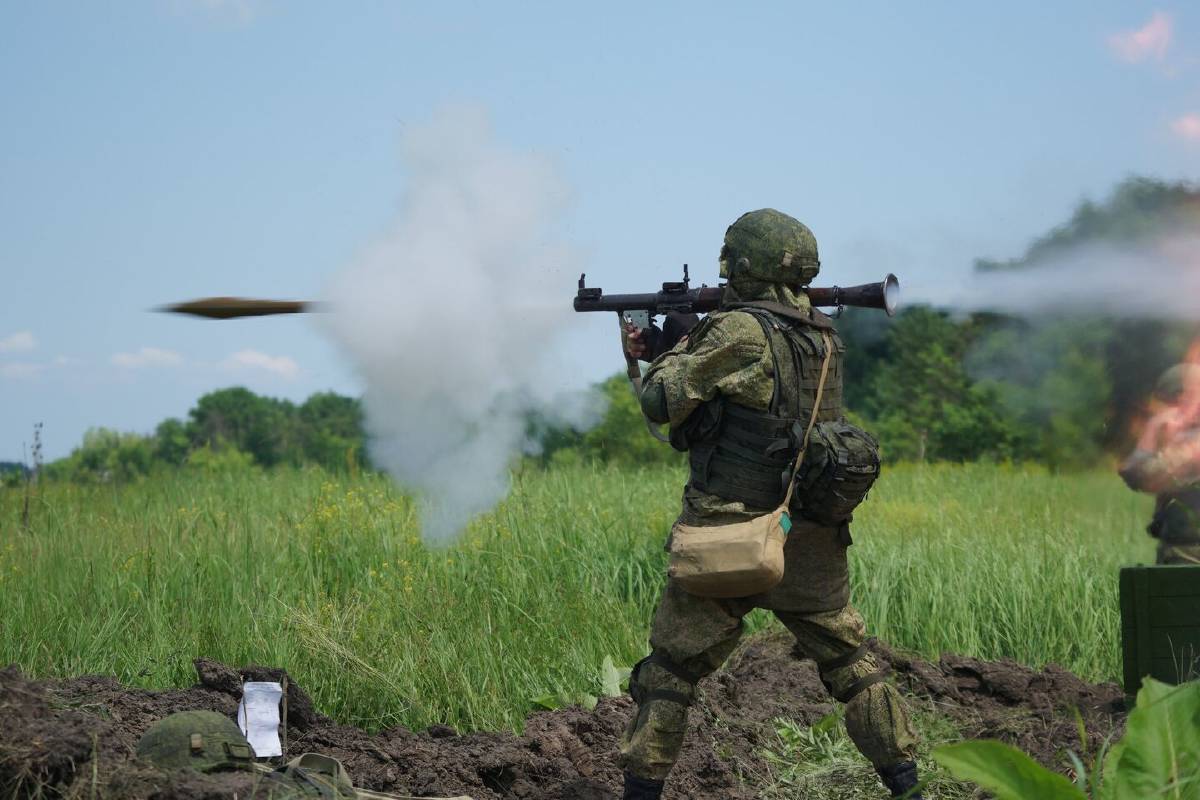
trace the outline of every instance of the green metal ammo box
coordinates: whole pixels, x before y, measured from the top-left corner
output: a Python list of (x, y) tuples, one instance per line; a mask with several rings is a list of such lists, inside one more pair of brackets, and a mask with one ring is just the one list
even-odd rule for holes
[(1122, 623), (1124, 690), (1129, 697), (1135, 696), (1145, 675), (1172, 684), (1200, 678), (1200, 566), (1164, 566), (1125, 566), (1120, 573), (1120, 596)]

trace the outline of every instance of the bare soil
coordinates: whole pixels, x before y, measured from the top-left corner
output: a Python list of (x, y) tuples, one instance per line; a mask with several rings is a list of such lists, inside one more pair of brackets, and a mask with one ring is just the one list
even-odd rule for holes
[[(200, 658), (196, 663), (198, 684), (190, 689), (158, 691), (129, 688), (103, 675), (32, 681), (13, 666), (0, 670), (0, 798), (77, 797), (140, 800), (247, 798), (253, 793), (247, 774), (163, 773), (133, 757), (137, 739), (155, 721), (178, 710), (207, 709), (234, 716), (241, 679), (278, 680), (283, 670), (251, 666), (238, 669)], [(443, 725), (416, 732), (397, 727), (373, 734), (335, 723), (318, 713), (294, 678), (289, 685), (288, 757), (315, 750), (340, 758), (358, 785), (378, 791), (426, 797), (468, 795), (479, 800), (595, 800), (619, 797), (620, 772), (614, 761), (620, 735), (633, 710), (625, 697), (602, 699), (594, 711), (570, 708), (531, 714), (522, 735), (482, 732), (461, 734)], [(945, 654), (937, 664), (909, 657), (877, 643), (876, 652), (892, 666), (900, 688), (947, 716), (965, 736), (998, 738), (1017, 745), (1052, 768), (1064, 769), (1064, 750), (1080, 748), (1076, 709), (1081, 716), (1092, 748), (1124, 726), (1122, 691), (1114, 684), (1089, 684), (1053, 665), (1038, 672), (1009, 661), (988, 662)], [(767, 769), (758, 752), (773, 739), (772, 719), (785, 716), (809, 725), (833, 710), (811, 662), (793, 658), (785, 636), (772, 634), (748, 640), (722, 670), (701, 683), (701, 700), (692, 711), (692, 729), (665, 796), (672, 799), (753, 798)]]

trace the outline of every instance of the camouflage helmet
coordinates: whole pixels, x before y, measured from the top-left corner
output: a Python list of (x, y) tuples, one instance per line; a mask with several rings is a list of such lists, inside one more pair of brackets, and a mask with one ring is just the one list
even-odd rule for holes
[(194, 710), (174, 713), (154, 724), (140, 739), (137, 746), (137, 756), (162, 768), (175, 769), (189, 768), (205, 773), (226, 770), (250, 770), (256, 755), (235, 722), (217, 712)]
[(1157, 382), (1154, 392), (1155, 397), (1162, 402), (1170, 403), (1177, 402), (1184, 394), (1196, 395), (1200, 390), (1200, 365), (1189, 363), (1181, 363), (1173, 366), (1164, 372)]
[(773, 209), (761, 209), (743, 214), (727, 229), (720, 257), (721, 277), (733, 280), (747, 278), (774, 283), (806, 285), (818, 274), (820, 265), (816, 239), (809, 228), (794, 218)]

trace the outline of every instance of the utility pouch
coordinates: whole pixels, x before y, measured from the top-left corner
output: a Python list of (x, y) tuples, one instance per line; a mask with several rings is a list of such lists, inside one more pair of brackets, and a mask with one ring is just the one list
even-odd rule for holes
[(833, 345), (827, 332), (823, 334), (825, 353), (812, 414), (800, 443), (799, 451), (786, 477), (787, 489), (783, 501), (774, 511), (743, 522), (713, 526), (694, 526), (676, 522), (671, 532), (668, 574), (685, 591), (702, 597), (725, 598), (749, 596), (770, 590), (781, 581), (784, 573), (784, 543), (792, 525), (788, 510), (796, 484), (796, 478), (818, 415)]
[(723, 414), (723, 403), (711, 402), (702, 404), (692, 411), (684, 421), (670, 430), (669, 443), (675, 449), (682, 452), (692, 450), (715, 435), (720, 428)]
[(800, 514), (806, 518), (824, 525), (837, 525), (850, 521), (853, 512), (866, 498), (880, 472), (880, 458), (878, 441), (870, 434), (853, 424), (841, 420), (819, 423), (812, 429), (806, 453), (797, 478), (797, 493), (801, 503)]

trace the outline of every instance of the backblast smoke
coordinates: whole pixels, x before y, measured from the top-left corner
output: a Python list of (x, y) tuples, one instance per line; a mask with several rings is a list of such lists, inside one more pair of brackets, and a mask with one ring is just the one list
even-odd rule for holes
[(404, 135), (402, 150), (408, 179), (398, 219), (385, 237), (335, 276), (325, 296), (332, 312), (325, 317), (331, 333), (350, 356), (365, 382), (364, 403), (371, 458), (403, 485), (420, 490), (423, 536), (430, 542), (447, 542), (471, 517), (494, 506), (507, 493), (511, 460), (533, 446), (525, 433), (531, 413), (580, 428), (597, 421), (603, 409), (597, 393), (560, 394), (551, 379), (555, 330), (569, 320), (573, 287), (565, 249), (550, 242), (551, 227), (564, 202), (565, 190), (548, 162), (530, 154), (512, 152), (494, 143), (485, 113), (461, 108), (439, 112), (431, 122)]
[(989, 311), (1013, 315), (1069, 314), (1122, 318), (1172, 319), (1180, 321), (1200, 321), (1200, 234), (1181, 231), (1127, 244), (1095, 243), (1078, 244), (1012, 268), (1002, 267), (975, 271), (957, 283), (952, 281), (906, 290), (906, 300), (964, 312)]

